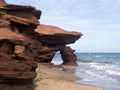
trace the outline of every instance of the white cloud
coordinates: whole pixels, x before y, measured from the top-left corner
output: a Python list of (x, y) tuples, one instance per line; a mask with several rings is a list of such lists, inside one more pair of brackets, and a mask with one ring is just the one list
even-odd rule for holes
[[(115, 31), (106, 31), (108, 30), (104, 31), (106, 30), (102, 31), (102, 30), (100, 31), (93, 30), (85, 32), (84, 33), (83, 37), (74, 44), (73, 45), (69, 45), (74, 49), (78, 51), (76, 52), (119, 52), (120, 50), (120, 48), (118, 48), (118, 45), (120, 45), (120, 38), (119, 40), (120, 36), (120, 32), (119, 31), (113, 32)], [(76, 48), (77, 46), (77, 50)]]
[(66, 0), (5, 0), (7, 1), (14, 4), (15, 3), (19, 4), (30, 5), (34, 6), (43, 11), (41, 19), (41, 23), (51, 24), (54, 25), (59, 26), (65, 29), (70, 30), (80, 31), (83, 33), (83, 37), (73, 45), (71, 46), (76, 49), (76, 47), (79, 48), (78, 51), (120, 51), (119, 44), (120, 46), (120, 39), (119, 41), (120, 35), (120, 17), (119, 19), (120, 11), (120, 0), (68, 0), (70, 1)]

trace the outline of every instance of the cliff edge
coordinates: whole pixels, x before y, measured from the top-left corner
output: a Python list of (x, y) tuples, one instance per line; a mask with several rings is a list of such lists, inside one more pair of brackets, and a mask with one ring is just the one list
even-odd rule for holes
[(48, 25), (39, 24), (39, 20), (42, 12), (34, 7), (30, 6), (17, 5), (9, 4), (6, 3), (5, 0), (0, 0), (0, 83), (17, 83), (15, 82), (24, 83), (32, 83), (34, 78), (36, 77), (36, 73), (37, 63), (51, 63), (51, 62), (57, 51), (60, 51), (61, 56), (62, 56), (64, 66), (65, 65), (77, 65), (76, 61), (77, 59), (76, 55), (74, 53), (74, 49), (73, 51), (70, 47), (66, 46), (68, 44), (75, 43), (75, 41), (79, 39), (82, 35), (81, 33), (77, 32), (73, 32), (67, 31), (57, 27)]

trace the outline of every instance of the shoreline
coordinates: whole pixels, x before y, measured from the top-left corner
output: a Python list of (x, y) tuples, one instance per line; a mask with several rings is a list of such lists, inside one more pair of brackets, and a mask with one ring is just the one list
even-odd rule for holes
[[(35, 86), (35, 90), (104, 90), (104, 89), (99, 87), (87, 85), (74, 82), (79, 79), (81, 78), (79, 78), (72, 73), (73, 71), (74, 73), (74, 69), (71, 73), (71, 70), (70, 72), (68, 68), (72, 67), (70, 66), (71, 67), (67, 66), (63, 67), (65, 68), (53, 66), (52, 65), (50, 66), (51, 65), (46, 66), (41, 64), (38, 64), (37, 72), (37, 76), (34, 81)], [(69, 71), (66, 71), (66, 67), (67, 69)]]

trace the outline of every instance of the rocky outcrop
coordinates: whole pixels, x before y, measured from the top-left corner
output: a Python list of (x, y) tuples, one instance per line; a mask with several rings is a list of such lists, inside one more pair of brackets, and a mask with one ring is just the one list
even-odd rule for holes
[(18, 82), (25, 83), (25, 82), (29, 83), (31, 82), (32, 84), (32, 80), (36, 77), (36, 71), (35, 71), (37, 67), (37, 63), (35, 62), (34, 58), (29, 57), (29, 56), (24, 52), (28, 50), (27, 49), (26, 47), (30, 44), (32, 40), (30, 37), (26, 36), (27, 33), (31, 33), (34, 32), (35, 29), (39, 23), (38, 19), (40, 18), (41, 12), (42, 11), (37, 10), (33, 7), (29, 6), (11, 5), (7, 5), (4, 0), (1, 0), (0, 3), (1, 7), (0, 5), (0, 82), (4, 82), (6, 83), (10, 82), (14, 83), (20, 81)]
[(82, 35), (81, 33), (70, 31), (72, 32), (64, 30), (58, 27), (54, 26), (46, 25), (41, 25), (43, 24), (39, 25), (35, 31), (40, 34), (39, 37), (39, 41), (45, 44), (54, 45), (64, 45), (68, 44), (75, 43), (75, 41), (79, 39)]
[(10, 41), (12, 40), (3, 39), (1, 40), (0, 41), (0, 77), (2, 78), (2, 82), (9, 82), (9, 80), (16, 81), (20, 81), (22, 80), (29, 81), (35, 78), (36, 74), (35, 70), (37, 66), (36, 62), (31, 58), (26, 56), (25, 52), (24, 54), (25, 48), (23, 45), (18, 45), (22, 42), (18, 40), (17, 41), (17, 42), (12, 41), (14, 42)]
[(1, 0), (0, 3), (0, 83), (4, 84), (5, 83), (17, 83), (15, 82), (24, 83), (32, 83), (32, 81), (36, 76), (36, 74), (37, 62), (44, 63), (51, 63), (51, 62), (57, 51), (60, 51), (61, 56), (62, 56), (64, 66), (65, 65), (77, 65), (76, 61), (77, 59), (76, 55), (74, 53), (74, 49), (73, 51), (70, 47), (66, 46), (68, 44), (75, 43), (75, 41), (79, 39), (82, 35), (81, 33), (67, 31), (57, 27), (47, 25), (39, 24), (38, 18), (39, 20), (41, 15), (41, 10), (36, 10), (35, 8), (31, 6), (27, 6), (17, 5), (8, 4), (3, 0)]
[(0, 0), (0, 7), (7, 5), (7, 4), (4, 0)]
[[(43, 55), (44, 59), (41, 60), (41, 58), (37, 59), (41, 62), (49, 62), (49, 64), (52, 60), (52, 59), (57, 51), (60, 51), (61, 56), (62, 56), (64, 66), (65, 65), (71, 65), (75, 66), (77, 65), (76, 60), (77, 60), (77, 56), (74, 53), (74, 49), (73, 51), (70, 47), (66, 46), (67, 44), (76, 43), (74, 42), (82, 36), (82, 34), (78, 32), (68, 31), (67, 31), (55, 26), (46, 25), (40, 24), (42, 25), (39, 25), (35, 31), (36, 32), (40, 35), (39, 36), (37, 39), (38, 40), (44, 44), (44, 46), (45, 44), (47, 49), (46, 51), (42, 50), (44, 52), (40, 52), (40, 55), (38, 56), (42, 57)], [(46, 57), (48, 58), (45, 58)]]
[(77, 57), (74, 53), (74, 49), (73, 51), (70, 47), (64, 46), (66, 47), (63, 47), (60, 51), (63, 61), (64, 66), (65, 65), (69, 65), (76, 66), (77, 64), (76, 59), (77, 61)]

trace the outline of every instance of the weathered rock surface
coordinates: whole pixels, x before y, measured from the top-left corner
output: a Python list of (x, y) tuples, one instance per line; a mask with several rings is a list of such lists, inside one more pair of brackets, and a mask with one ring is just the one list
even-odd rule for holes
[[(1, 90), (5, 82), (6, 83), (13, 83), (17, 82), (22, 83), (32, 83), (32, 81), (36, 76), (37, 61), (42, 63), (51, 63), (51, 62), (57, 51), (60, 51), (61, 56), (62, 56), (64, 66), (65, 65), (77, 65), (76, 61), (77, 59), (76, 55), (74, 53), (74, 49), (73, 51), (70, 47), (66, 46), (68, 44), (75, 43), (75, 41), (79, 39), (82, 35), (81, 33), (67, 31), (57, 27), (53, 26), (46, 25), (40, 24), (39, 26), (39, 22), (38, 19), (40, 19), (41, 14), (41, 10), (36, 10), (35, 8), (31, 6), (27, 6), (17, 5), (7, 4), (4, 0), (0, 0), (0, 81), (3, 85), (1, 86), (0, 84), (0, 88)], [(29, 88), (25, 89), (28, 90), (28, 89)]]
[[(35, 68), (36, 70), (37, 65), (35, 61), (33, 60), (34, 59), (29, 57), (24, 53), (26, 49), (25, 47), (28, 43), (26, 41), (24, 36), (20, 34), (18, 34), (9, 30), (4, 29), (0, 29), (0, 77), (1, 77), (3, 82), (6, 82), (10, 80), (14, 81), (14, 80), (18, 81), (20, 80), (24, 80), (29, 81), (34, 79), (36, 75)], [(0, 81), (1, 83), (1, 79)]]
[[(43, 59), (39, 58), (40, 63), (41, 61), (44, 62), (51, 62), (52, 59), (57, 51), (60, 51), (61, 56), (62, 56), (64, 66), (65, 65), (72, 65), (76, 66), (77, 64), (76, 62), (77, 58), (75, 54), (74, 55), (74, 50), (73, 50), (69, 47), (65, 46), (68, 44), (73, 43), (82, 36), (82, 34), (78, 32), (68, 31), (67, 31), (55, 26), (46, 25), (40, 24), (35, 31), (36, 32), (40, 35), (39, 36), (37, 39), (45, 45), (48, 47), (46, 47), (47, 49), (46, 51), (42, 50), (43, 52), (42, 54), (41, 52), (39, 56), (42, 57), (43, 55)], [(44, 56), (43, 54), (44, 53)], [(46, 57), (48, 58), (45, 58)]]
[(76, 66), (77, 64), (76, 59), (77, 61), (77, 57), (74, 53), (74, 49), (73, 51), (70, 47), (64, 46), (66, 47), (63, 47), (60, 51), (63, 61), (63, 64), (66, 65), (72, 65)]
[(77, 32), (70, 31), (72, 32), (68, 31), (67, 31), (55, 26), (46, 25), (40, 24), (42, 25), (39, 25), (35, 31), (40, 34), (39, 39), (39, 41), (46, 44), (55, 45), (64, 45), (68, 44), (75, 43), (75, 41), (79, 39), (82, 35), (81, 33)]
[(4, 0), (0, 0), (0, 7), (7, 5), (7, 4)]
[(29, 6), (9, 5), (8, 6), (4, 0), (1, 0), (0, 3), (1, 7), (0, 5), (0, 82), (6, 82), (4, 83), (13, 82), (19, 82), (17, 81), (24, 83), (22, 82), (27, 82), (27, 83), (31, 82), (32, 84), (32, 80), (36, 77), (36, 73), (35, 71), (37, 67), (37, 63), (35, 62), (34, 58), (29, 57), (25, 52), (26, 50), (26, 46), (28, 46), (31, 41), (29, 36), (28, 38), (25, 34), (29, 33), (34, 32), (34, 30), (37, 26), (39, 23), (38, 19), (40, 18), (41, 12), (42, 11), (37, 10), (33, 7)]

